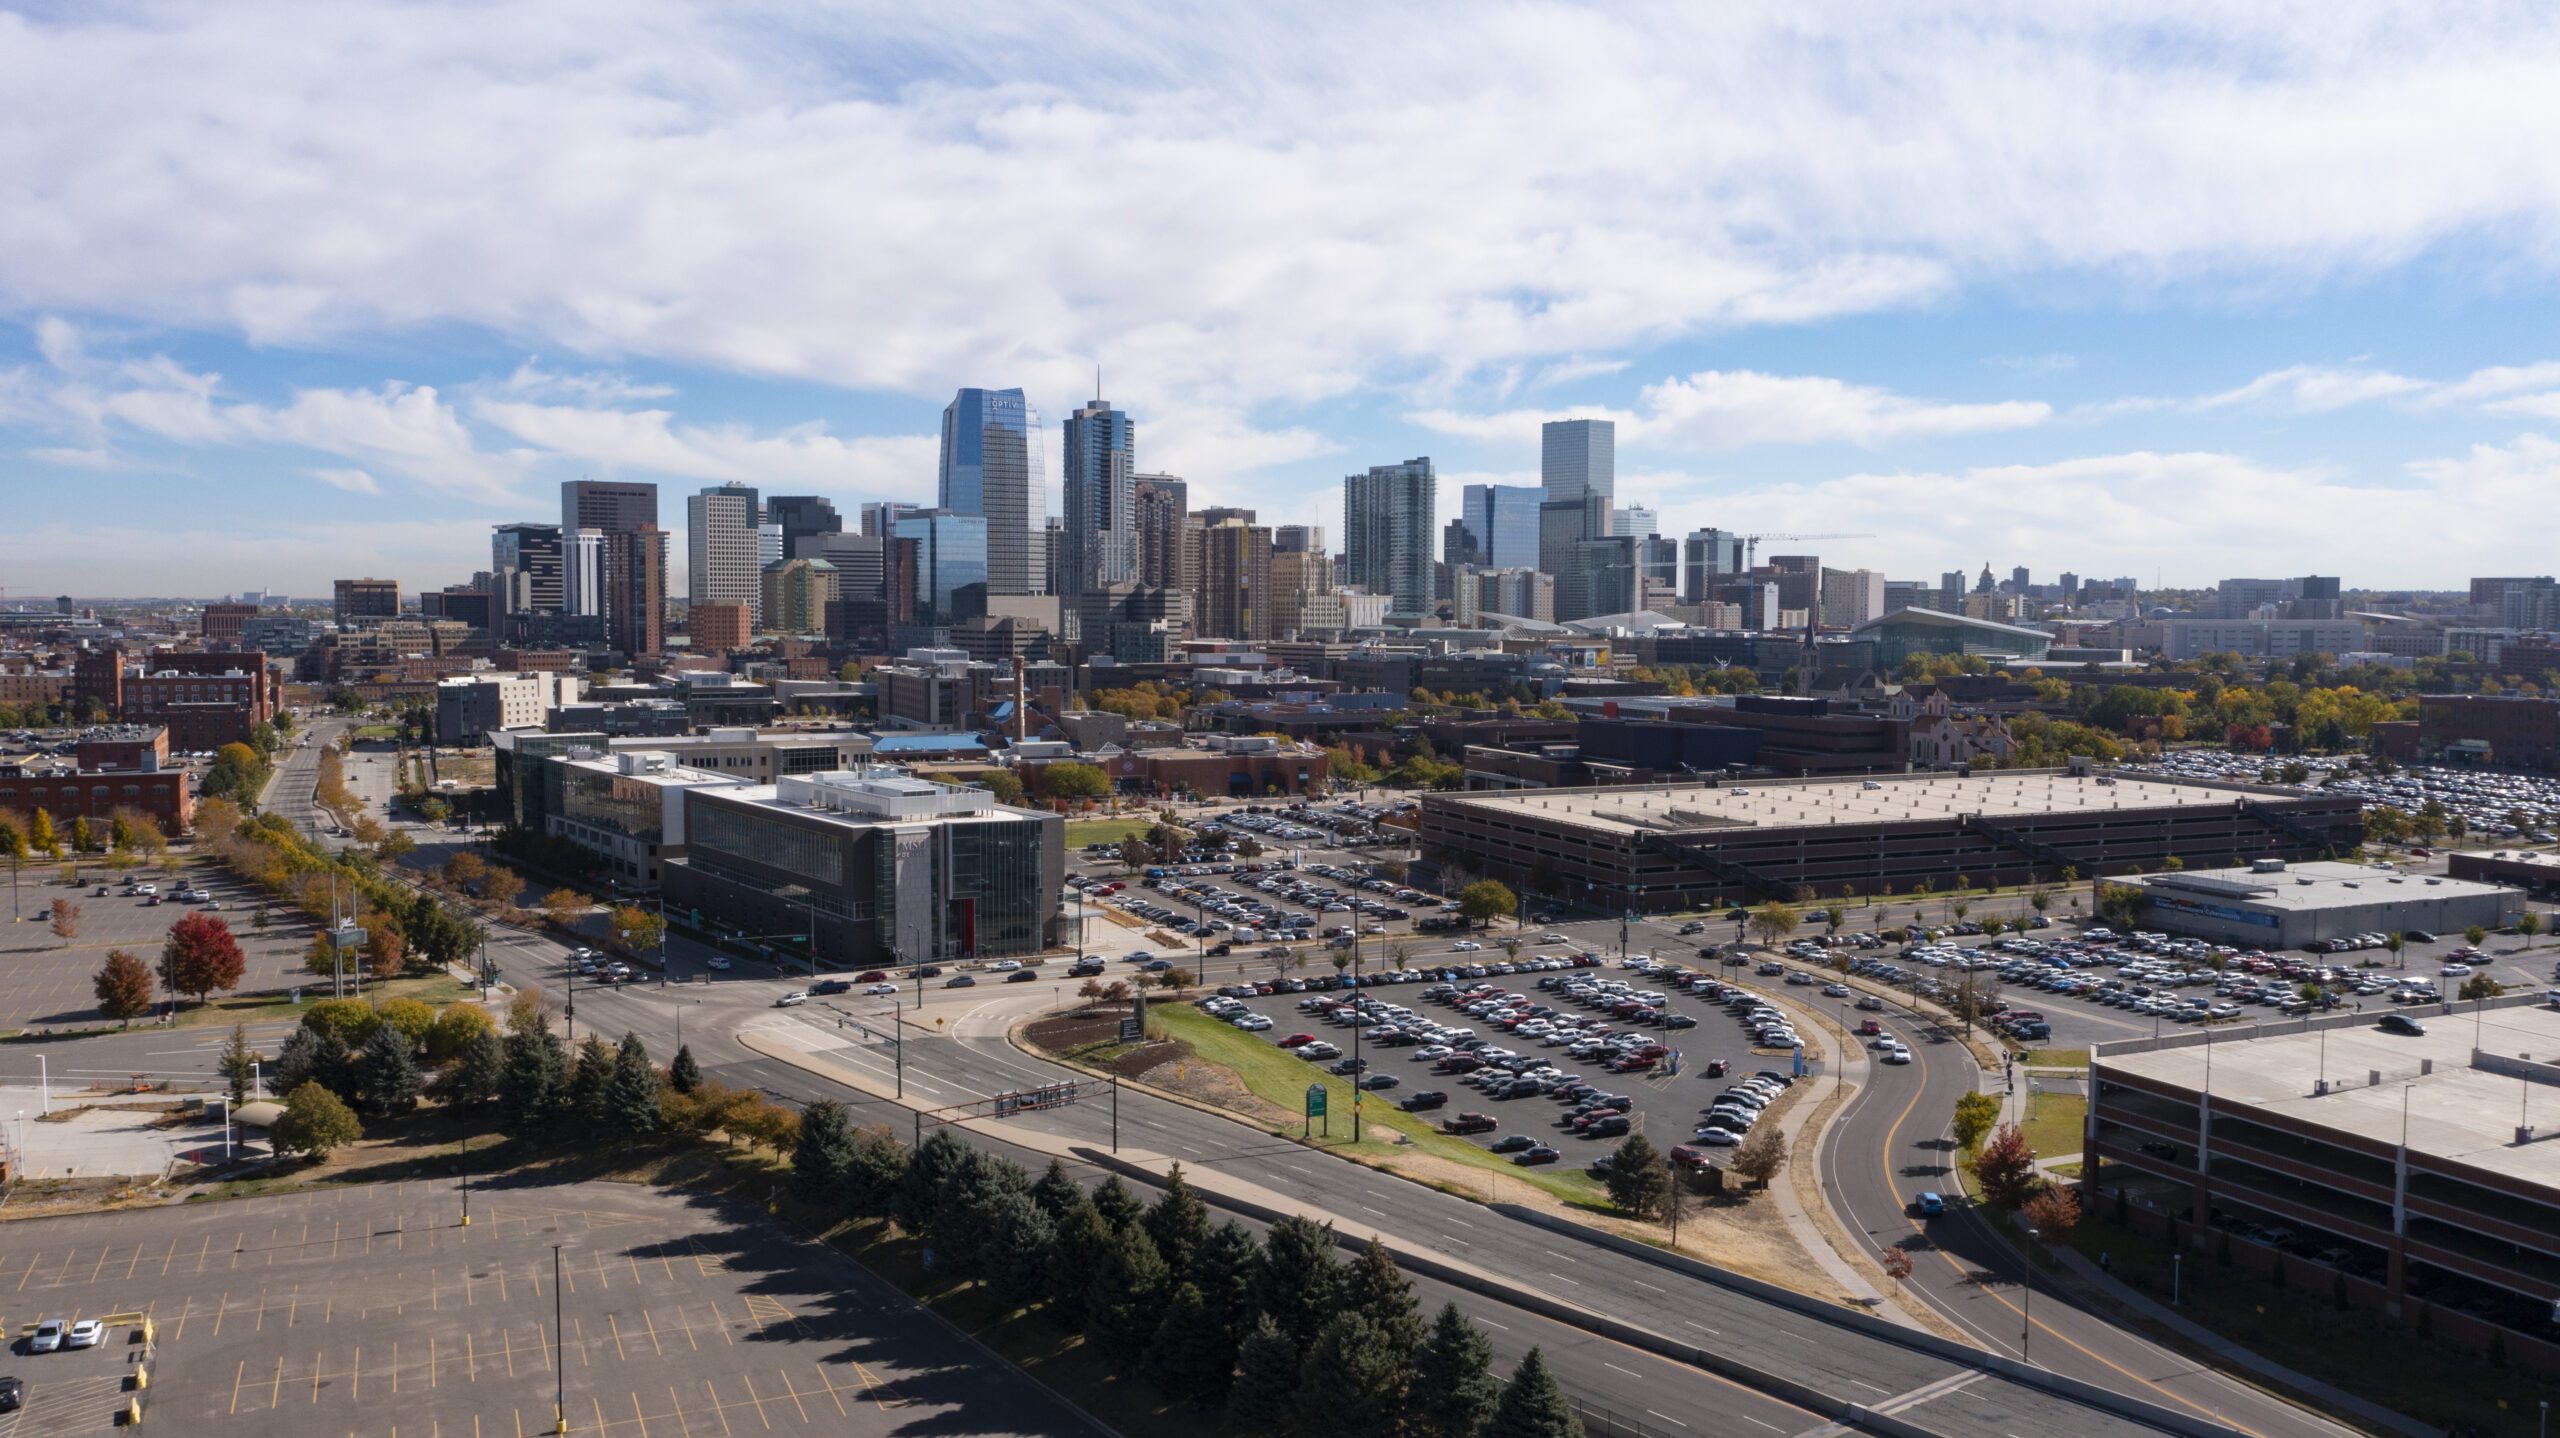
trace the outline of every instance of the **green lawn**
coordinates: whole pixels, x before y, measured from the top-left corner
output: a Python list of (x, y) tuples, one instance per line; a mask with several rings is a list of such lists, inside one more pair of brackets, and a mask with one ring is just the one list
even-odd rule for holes
[(2086, 1101), (2082, 1096), (2052, 1093), (2033, 1096), (2031, 1113), (2024, 1125), (2025, 1135), (2034, 1152), (2041, 1156), (2077, 1153), (2083, 1150)]
[(1064, 842), (1070, 850), (1081, 849), (1084, 845), (1098, 843), (1116, 843), (1128, 837), (1144, 835), (1154, 822), (1151, 818), (1105, 818), (1095, 819), (1069, 820), (1064, 827)]
[[(1165, 1036), (1185, 1041), (1198, 1056), (1232, 1070), (1256, 1095), (1294, 1112), (1302, 1112), (1308, 1084), (1321, 1083), (1326, 1088), (1332, 1138), (1320, 1142), (1327, 1149), (1354, 1150), (1350, 1141), (1352, 1088), (1350, 1081), (1323, 1072), (1324, 1066), (1299, 1060), (1259, 1035), (1243, 1032), (1185, 1005), (1150, 1009), (1150, 1019)], [(1408, 1114), (1394, 1106), (1400, 1091), (1366, 1095), (1363, 1139), (1354, 1151), (1360, 1158), (1384, 1160), (1415, 1149), (1537, 1186), (1571, 1203), (1605, 1204), (1605, 1190), (1582, 1169), (1568, 1165), (1588, 1144), (1565, 1149), (1569, 1158), (1549, 1167), (1523, 1168), (1468, 1141), (1441, 1133), (1428, 1116)], [(1541, 1124), (1528, 1131), (1543, 1141), (1554, 1133)], [(1295, 1137), (1301, 1125), (1291, 1124), (1274, 1130)], [(1394, 1141), (1399, 1133), (1413, 1140), (1410, 1149)], [(1550, 1115), (1541, 1108), (1527, 1117)]]
[(2041, 1048), (2026, 1050), (2020, 1057), (2020, 1067), (2066, 1068), (2085, 1071), (2089, 1063), (2089, 1050), (2085, 1048)]

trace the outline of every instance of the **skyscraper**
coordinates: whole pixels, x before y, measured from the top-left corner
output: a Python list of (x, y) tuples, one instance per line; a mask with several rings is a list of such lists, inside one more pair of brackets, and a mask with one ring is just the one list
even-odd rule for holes
[(583, 528), (563, 537), (564, 572), (575, 580), (565, 586), (562, 603), (556, 612), (574, 616), (591, 617), (604, 615), (604, 566), (607, 534), (595, 528)]
[(986, 589), (992, 594), (1021, 595), (1048, 593), (1044, 538), (1046, 504), (1038, 438), (1039, 418), (1020, 389), (992, 390), (963, 387), (944, 412), (939, 479), (939, 507), (955, 513), (982, 517), (986, 522)]
[(1064, 544), (1070, 576), (1061, 592), (1078, 594), (1116, 584), (1138, 582), (1141, 568), (1134, 471), (1134, 425), (1129, 416), (1097, 397), (1070, 415), (1065, 424), (1062, 493)]
[(734, 483), (706, 488), (688, 498), (688, 603), (734, 603), (746, 606), (752, 624), (758, 620), (761, 601), (758, 529), (762, 518), (758, 491), (750, 486)]
[(561, 484), (561, 517), (559, 530), (564, 548), (562, 612), (591, 613), (596, 611), (567, 609), (572, 597), (581, 593), (603, 593), (607, 587), (579, 575), (573, 538), (582, 530), (593, 529), (606, 535), (659, 524), (657, 485), (646, 482), (572, 480)]
[(1187, 572), (1185, 530), (1189, 520), (1186, 480), (1170, 475), (1139, 475), (1134, 478), (1132, 488), (1137, 561), (1135, 579), (1145, 587), (1191, 589), (1197, 578)]
[(1546, 422), (1542, 427), (1541, 478), (1548, 502), (1579, 499), (1593, 492), (1606, 499), (1614, 497), (1614, 421), (1582, 419)]
[(663, 651), (669, 536), (649, 521), (604, 534), (601, 608), (605, 621), (609, 647), (633, 656), (655, 656)]
[(1198, 624), (1204, 636), (1263, 642), (1274, 637), (1271, 530), (1238, 518), (1230, 518), (1204, 529), (1202, 537), (1203, 573)]
[(1711, 528), (1701, 528), (1691, 532), (1683, 543), (1681, 597), (1687, 603), (1702, 603), (1710, 599), (1717, 584), (1728, 577), (1740, 574), (1745, 567), (1746, 543), (1740, 535)]
[(496, 525), (492, 543), (492, 570), (499, 614), (561, 613), (564, 601), (564, 560), (561, 528), (556, 525), (525, 523)]
[(1649, 539), (1658, 533), (1658, 514), (1653, 508), (1642, 506), (1630, 506), (1613, 510), (1611, 514), (1611, 535), (1626, 536)]
[(1345, 567), (1351, 583), (1389, 597), (1398, 612), (1426, 612), (1434, 598), (1433, 540), (1435, 533), (1436, 480), (1429, 457), (1419, 457), (1399, 464), (1374, 466), (1364, 474), (1347, 476), (1344, 485)]
[(1474, 562), (1485, 567), (1534, 567), (1538, 564), (1541, 491), (1533, 487), (1470, 484), (1462, 490), (1462, 518), (1480, 553)]
[(780, 558), (784, 560), (806, 557), (821, 557), (813, 550), (804, 555), (802, 545), (820, 536), (842, 532), (842, 520), (831, 501), (819, 496), (772, 496), (765, 501), (764, 523), (779, 527), (782, 538)]
[(990, 524), (983, 516), (962, 514), (945, 508), (909, 513), (896, 520), (893, 538), (914, 542), (912, 623), (942, 630), (987, 613)]

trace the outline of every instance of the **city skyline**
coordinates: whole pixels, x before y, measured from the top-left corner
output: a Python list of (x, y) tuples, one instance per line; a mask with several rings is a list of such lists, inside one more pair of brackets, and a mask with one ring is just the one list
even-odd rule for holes
[[(0, 455), (21, 524), (12, 593), (317, 592), (337, 570), (391, 573), (416, 589), (469, 574), (494, 524), (542, 519), (564, 480), (653, 480), (675, 496), (725, 482), (835, 501), (936, 503), (939, 412), (964, 385), (1016, 385), (1042, 414), (1070, 415), (1101, 379), (1146, 437), (1146, 468), (1185, 477), (1196, 505), (1252, 504), (1268, 524), (1336, 522), (1342, 474), (1427, 452), (1449, 516), (1467, 484), (1537, 484), (1543, 421), (1615, 419), (1619, 505), (1657, 510), (1662, 533), (1857, 529), (1827, 560), (1914, 579), (1989, 559), (2203, 584), (2270, 556), (2401, 588), (2459, 586), (2409, 531), (2443, 515), (2513, 511), (2466, 543), (2477, 568), (2525, 569), (2560, 536), (2536, 499), (2560, 479), (2556, 194), (2538, 154), (2560, 31), (2525, 14), (2440, 24), (2393, 9), (2265, 18), (2163, 13), (2173, 44), (2127, 48), (2107, 22), (1699, 15), (1523, 6), (1447, 45), (1430, 14), (1363, 16), (1353, 34), (1284, 17), (1160, 16), (1138, 56), (1075, 32), (991, 56), (974, 26), (886, 11), (849, 31), (676, 8), (610, 37), (531, 14), (459, 33), (433, 13), (307, 19), (256, 6), (164, 12), (151, 28), (69, 16), (14, 22), (13, 203), (0, 216)], [(1373, 216), (1428, 203), (1470, 218), (1427, 243), (1381, 243)], [(1061, 514), (1062, 423), (1041, 427), (1039, 514)], [(241, 78), (186, 56), (257, 53), (258, 115), (234, 114)], [(851, 165), (867, 176), (860, 206), (812, 193), (808, 176)], [(685, 249), (644, 218), (671, 206), (705, 218)], [(1879, 78), (1851, 93), (1820, 81), (1841, 53)], [(781, 71), (761, 64), (777, 32), (821, 59)], [(2327, 121), (2354, 112), (2408, 116), (2387, 138)], [(633, 75), (681, 76), (663, 115)], [(1579, 85), (1567, 56), (1625, 76), (1620, 86)], [(1612, 159), (1643, 134), (1643, 169)]]

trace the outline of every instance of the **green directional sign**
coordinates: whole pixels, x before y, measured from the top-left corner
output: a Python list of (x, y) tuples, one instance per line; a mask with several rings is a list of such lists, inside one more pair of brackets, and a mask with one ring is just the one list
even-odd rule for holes
[(1305, 1118), (1312, 1119), (1322, 1117), (1327, 1114), (1328, 1091), (1322, 1083), (1311, 1083), (1307, 1088), (1305, 1100)]

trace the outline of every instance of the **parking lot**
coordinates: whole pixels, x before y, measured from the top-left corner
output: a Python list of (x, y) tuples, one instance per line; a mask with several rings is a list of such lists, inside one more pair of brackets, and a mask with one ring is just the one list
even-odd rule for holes
[[(96, 865), (83, 865), (87, 881), (75, 888), (36, 880), (33, 871), (22, 880), (19, 903), (24, 919), (0, 928), (0, 1028), (77, 1026), (99, 1023), (93, 981), (109, 950), (126, 948), (156, 968), (169, 929), (190, 910), (211, 910), (228, 924), (247, 958), (240, 993), (279, 992), (298, 985), (327, 984), (302, 968), (313, 929), (300, 913), (271, 907), (271, 927), (260, 932), (253, 921), (264, 897), (215, 868), (192, 865), (187, 876), (209, 894), (210, 903), (181, 902), (172, 896), (182, 882), (155, 872), (138, 874), (159, 889), (160, 904), (126, 894), (127, 880)], [(67, 899), (82, 909), (77, 937), (68, 945), (52, 933), (46, 913), (55, 898)]]
[[(1859, 1011), (1847, 989), (1826, 994), (1830, 978), (1797, 966), (1759, 965), (1773, 974), (1698, 958), (1608, 960), (1551, 930), (1513, 959), (1496, 951), (1454, 955), (1420, 968), (1376, 974), (1356, 988), (1327, 973), (1305, 978), (1258, 975), (1203, 998), (1203, 1008), (1307, 1059), (1311, 1070), (1348, 1077), (1357, 1062), (1364, 1088), (1520, 1161), (1585, 1166), (1640, 1130), (1660, 1147), (1731, 1148), (1777, 1112), (1794, 1069), (1795, 1037), (1805, 1036), (1806, 1072), (1817, 1071), (1832, 1042), (1812, 1032), (1806, 1006), (1836, 1003), (1852, 1024), (1882, 1015)], [(1761, 1074), (1760, 1094), (1742, 1092)]]
[[(619, 1184), (497, 1186), (472, 1193), (472, 1225), (460, 1225), (462, 1193), (440, 1180), (18, 1224), (0, 1230), (0, 1296), (19, 1327), (41, 1318), (140, 1312), (154, 1321), (145, 1422), (178, 1433), (233, 1431), (273, 1438), (348, 1434), (503, 1435), (550, 1432), (561, 1392), (573, 1432), (685, 1437), (795, 1432), (868, 1433), (948, 1425), (966, 1402), (969, 1432), (1064, 1433), (1084, 1428), (1023, 1379), (921, 1316), (902, 1294), (835, 1256), (770, 1229), (754, 1210)], [(94, 1411), (110, 1422), (116, 1393), (98, 1388), (95, 1362), (75, 1353), (12, 1356), (30, 1391), (25, 1426), (0, 1437), (90, 1430), (53, 1425)], [(108, 1351), (139, 1355), (120, 1335)]]

